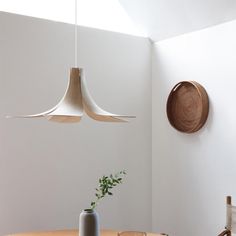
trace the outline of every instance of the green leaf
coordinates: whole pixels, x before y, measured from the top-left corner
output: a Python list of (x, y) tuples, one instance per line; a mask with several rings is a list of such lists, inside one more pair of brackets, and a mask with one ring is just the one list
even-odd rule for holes
[(95, 194), (96, 200), (92, 202), (91, 203), (91, 209), (97, 208), (96, 207), (97, 205), (99, 200), (102, 198), (103, 198), (108, 195), (113, 195), (111, 191), (110, 190), (117, 186), (117, 185), (122, 183), (123, 178), (127, 171), (123, 170), (115, 174), (111, 174), (107, 176), (103, 175), (98, 181), (99, 183), (99, 187), (94, 190), (96, 190)]

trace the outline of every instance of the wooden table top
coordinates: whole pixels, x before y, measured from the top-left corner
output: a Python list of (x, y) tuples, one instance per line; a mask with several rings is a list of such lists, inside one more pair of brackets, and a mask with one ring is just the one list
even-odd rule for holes
[[(58, 230), (56, 231), (38, 232), (18, 233), (16, 234), (10, 234), (7, 236), (78, 236), (78, 230)], [(121, 231), (107, 230), (101, 230), (101, 236), (117, 236), (118, 232), (122, 232)], [(165, 235), (165, 234), (147, 233), (147, 236), (161, 236)]]

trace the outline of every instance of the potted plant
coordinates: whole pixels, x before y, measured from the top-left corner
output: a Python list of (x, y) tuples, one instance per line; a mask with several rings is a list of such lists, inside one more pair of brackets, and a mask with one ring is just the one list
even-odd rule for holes
[(98, 204), (104, 197), (113, 195), (113, 193), (111, 192), (113, 188), (122, 183), (123, 179), (123, 178), (126, 174), (127, 173), (123, 170), (113, 175), (113, 174), (99, 178), (99, 183), (95, 193), (95, 200), (90, 203), (90, 208), (83, 210), (80, 215), (79, 224), (79, 235), (82, 236), (99, 236), (100, 232), (99, 225), (99, 218), (97, 213), (95, 210)]

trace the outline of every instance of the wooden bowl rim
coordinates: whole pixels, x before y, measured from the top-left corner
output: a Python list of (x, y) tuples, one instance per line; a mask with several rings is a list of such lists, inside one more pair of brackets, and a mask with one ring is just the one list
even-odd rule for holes
[[(205, 89), (202, 85), (195, 81), (180, 81), (174, 86), (168, 96), (166, 107), (166, 111), (169, 122), (173, 128), (174, 127), (177, 130), (184, 133), (192, 133), (196, 132), (201, 129), (206, 122), (208, 116), (209, 110), (209, 102), (208, 95)], [(174, 93), (184, 84), (189, 84), (191, 85), (196, 89), (197, 93), (198, 94), (201, 101), (201, 107), (202, 105), (201, 113), (201, 117), (198, 123), (191, 129), (185, 128), (187, 129), (181, 129), (175, 125), (177, 123), (175, 122), (174, 121), (174, 114), (170, 111), (171, 109), (170, 108), (174, 97)]]

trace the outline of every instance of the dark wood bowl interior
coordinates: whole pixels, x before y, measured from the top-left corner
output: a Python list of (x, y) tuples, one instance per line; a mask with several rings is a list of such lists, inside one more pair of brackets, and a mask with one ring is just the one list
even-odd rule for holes
[(167, 116), (170, 123), (174, 128), (181, 132), (192, 133), (197, 131), (202, 128), (206, 121), (208, 116), (209, 108), (209, 102), (207, 93), (205, 89), (198, 83), (194, 81), (182, 81), (175, 85), (171, 91), (168, 98), (167, 103)]

